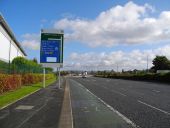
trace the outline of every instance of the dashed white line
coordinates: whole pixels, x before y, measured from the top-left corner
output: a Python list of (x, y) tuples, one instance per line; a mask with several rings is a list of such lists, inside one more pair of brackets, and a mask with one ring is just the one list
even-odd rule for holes
[(154, 92), (159, 93), (161, 91), (155, 90), (151, 90)]
[(119, 94), (123, 96), (128, 96), (122, 93), (117, 91), (111, 90), (113, 92)]
[(142, 101), (138, 100), (138, 102), (151, 108), (161, 112), (167, 115), (170, 115), (170, 113), (166, 111), (153, 106)]
[(108, 89), (104, 86), (100, 86), (102, 87), (106, 89)]
[(110, 91), (123, 96), (128, 96), (118, 91), (113, 90), (109, 90), (107, 87), (101, 86), (102, 87)]

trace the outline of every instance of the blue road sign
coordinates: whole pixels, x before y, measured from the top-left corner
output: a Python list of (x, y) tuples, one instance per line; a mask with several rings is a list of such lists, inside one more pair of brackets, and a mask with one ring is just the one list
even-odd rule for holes
[(60, 63), (60, 58), (61, 50), (60, 52), (61, 46), (61, 40), (42, 40), (41, 42), (40, 61), (42, 63)]
[(64, 32), (59, 30), (54, 30), (42, 29), (41, 32), (41, 37), (40, 54), (40, 62), (43, 66), (44, 67), (62, 67), (63, 65), (63, 52)]

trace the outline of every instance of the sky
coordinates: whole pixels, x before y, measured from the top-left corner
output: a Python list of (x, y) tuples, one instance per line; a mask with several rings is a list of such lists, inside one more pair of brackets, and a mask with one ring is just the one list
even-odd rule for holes
[(17, 38), (27, 53), (29, 59), (36, 58), (39, 60), (40, 34), (40, 30), (49, 28), (56, 29), (63, 29), (65, 38), (64, 43), (64, 69), (87, 70), (107, 70), (111, 69), (115, 70), (119, 69), (120, 70), (147, 69), (147, 62), (149, 63), (149, 67), (151, 67), (153, 58), (157, 55), (164, 55), (170, 60), (170, 6), (168, 0), (131, 0), (133, 1), (125, 0), (47, 0), (6, 0), (0, 0), (0, 11)]

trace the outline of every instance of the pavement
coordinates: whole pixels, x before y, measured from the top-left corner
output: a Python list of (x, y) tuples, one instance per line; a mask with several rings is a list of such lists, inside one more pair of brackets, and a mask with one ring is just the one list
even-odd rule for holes
[(64, 92), (64, 90), (62, 89), (58, 89), (58, 87), (57, 83), (54, 83), (49, 86), (43, 89), (41, 89), (35, 93), (27, 97), (22, 99), (15, 103), (1, 110), (0, 111), (0, 128), (57, 128), (58, 126), (61, 110)]
[[(71, 83), (71, 90), (73, 106), (73, 115), (75, 127), (77, 128), (83, 125), (86, 125), (83, 128), (89, 127), (85, 124), (91, 120), (91, 116), (95, 118), (99, 118), (101, 116), (96, 116), (92, 114), (88, 115), (88, 113), (83, 112), (83, 109), (78, 112), (83, 114), (78, 114), (77, 110), (85, 107), (84, 111), (94, 103), (98, 107), (97, 101), (92, 98), (88, 99), (87, 97), (90, 97), (88, 93), (84, 94), (85, 92), (79, 90), (75, 91), (79, 84), (90, 91), (93, 94), (102, 101), (109, 107), (113, 108), (113, 110), (118, 111), (117, 115), (119, 115), (124, 121), (124, 117), (129, 120), (139, 128), (170, 128), (170, 86), (165, 84), (146, 82), (126, 80), (91, 77), (87, 78), (69, 78), (74, 81), (76, 81)], [(111, 117), (108, 113), (108, 121)], [(83, 103), (85, 99), (88, 103)], [(98, 128), (101, 125), (96, 124)], [(107, 117), (107, 113), (106, 115), (101, 117)], [(108, 125), (106, 128), (111, 128)], [(74, 102), (74, 99), (78, 100)], [(84, 120), (82, 124), (81, 123), (82, 120)], [(102, 122), (100, 120), (99, 124)], [(124, 116), (120, 116), (120, 114)]]

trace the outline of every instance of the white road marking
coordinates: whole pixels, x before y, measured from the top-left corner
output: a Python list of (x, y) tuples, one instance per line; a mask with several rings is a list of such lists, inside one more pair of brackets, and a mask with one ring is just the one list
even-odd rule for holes
[(112, 90), (111, 90), (108, 88), (104, 86), (100, 86), (110, 91), (118, 94), (124, 96), (128, 96), (118, 91)]
[(94, 108), (96, 109), (94, 110), (99, 111), (97, 107)]
[(10, 114), (9, 110), (5, 110), (2, 114), (1, 112), (0, 119), (0, 120), (5, 118), (6, 117)]
[(123, 96), (128, 96), (120, 92), (114, 90), (110, 90), (113, 92), (119, 94)]
[(18, 106), (14, 109), (21, 110), (29, 110), (33, 108), (35, 106), (25, 105), (20, 105)]
[(161, 112), (167, 115), (170, 115), (170, 113), (164, 110), (158, 108), (146, 103), (139, 100), (138, 101), (138, 102), (151, 108)]
[(125, 116), (111, 106), (105, 102), (100, 98), (98, 97), (89, 90), (86, 88), (81, 84), (74, 80), (71, 81), (73, 81), (79, 85), (80, 86), (86, 89), (86, 91), (87, 91), (95, 97), (105, 105), (112, 111), (118, 115), (120, 117), (127, 123), (131, 125), (132, 127), (137, 128), (141, 128), (138, 126)]
[(100, 86), (102, 87), (106, 89), (108, 89), (104, 86)]
[(87, 113), (91, 111), (88, 110), (83, 111)]
[(155, 90), (151, 90), (154, 92), (159, 93), (161, 91)]

